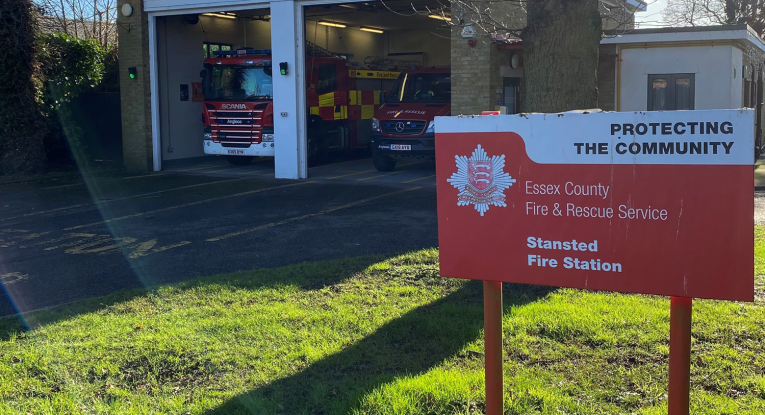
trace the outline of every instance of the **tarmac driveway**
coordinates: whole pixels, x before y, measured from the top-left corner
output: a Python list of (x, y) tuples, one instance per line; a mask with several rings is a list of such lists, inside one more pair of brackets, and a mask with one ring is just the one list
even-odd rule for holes
[(0, 185), (0, 278), (5, 289), (5, 297), (0, 299), (0, 316), (62, 304), (122, 289), (174, 282), (225, 272), (280, 266), (293, 263), (378, 253), (393, 254), (437, 245), (435, 185), (426, 167), (414, 180), (405, 174), (401, 181), (357, 180), (372, 173), (361, 170), (363, 174), (344, 173), (350, 180), (321, 178), (298, 181), (277, 180), (263, 175), (228, 175), (204, 174), (200, 167), (141, 176), (123, 177), (104, 175), (82, 179), (76, 177)]

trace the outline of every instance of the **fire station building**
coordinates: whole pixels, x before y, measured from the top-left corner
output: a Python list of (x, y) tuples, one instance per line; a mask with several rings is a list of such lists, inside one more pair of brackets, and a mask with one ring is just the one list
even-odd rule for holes
[[(203, 128), (200, 118), (202, 103), (195, 99), (204, 58), (222, 50), (245, 48), (270, 50), (273, 68), (287, 67), (282, 76), (276, 68), (272, 77), (275, 174), (277, 178), (307, 178), (306, 138), (307, 122), (311, 115), (306, 95), (307, 87), (304, 72), (312, 51), (330, 51), (356, 63), (349, 68), (370, 68), (387, 69), (393, 60), (403, 66), (436, 66), (447, 67), (451, 64), (450, 49), (450, 29), (441, 14), (421, 12), (428, 9), (428, 3), (415, 4), (419, 12), (412, 12), (412, 1), (342, 3), (324, 0), (287, 1), (197, 0), (120, 0), (118, 21), (119, 33), (124, 164), (128, 169), (140, 171), (158, 171), (173, 161), (204, 156), (202, 145)], [(369, 89), (384, 90), (393, 82), (389, 80)], [(364, 108), (364, 117), (372, 118)]]
[[(306, 68), (315, 66), (312, 56), (330, 55), (348, 60), (349, 71), (360, 70), (353, 82), (375, 92), (388, 90), (392, 80), (384, 78), (396, 68), (421, 67), (451, 67), (451, 114), (474, 114), (503, 107), (509, 113), (521, 112), (523, 67), (522, 44), (513, 36), (482, 36), (466, 41), (462, 26), (447, 23), (458, 19), (437, 0), (400, 0), (382, 1), (289, 0), (271, 1), (229, 0), (120, 0), (118, 17), (124, 166), (133, 171), (158, 171), (179, 161), (203, 157), (201, 74), (204, 60), (224, 51), (245, 48), (269, 52), (273, 71), (269, 84), (273, 99), (273, 145), (275, 177), (293, 179), (308, 178), (307, 138), (311, 117), (320, 112), (322, 103), (308, 102)], [(617, 29), (602, 42), (599, 74), (600, 107), (607, 110), (626, 110), (736, 108), (753, 104), (762, 91), (762, 42), (746, 25), (719, 29), (684, 29), (624, 30), (632, 26), (633, 14), (647, 9), (642, 0), (603, 0), (603, 11), (618, 18), (603, 20)], [(371, 122), (371, 112), (361, 104), (379, 104), (379, 98), (356, 93), (353, 86), (348, 92), (358, 105), (360, 118)], [(660, 107), (670, 97), (683, 108)], [(700, 59), (715, 59), (716, 65), (706, 65)], [(470, 14), (461, 14), (462, 22), (469, 22)], [(687, 53), (687, 58), (678, 58), (676, 53)]]

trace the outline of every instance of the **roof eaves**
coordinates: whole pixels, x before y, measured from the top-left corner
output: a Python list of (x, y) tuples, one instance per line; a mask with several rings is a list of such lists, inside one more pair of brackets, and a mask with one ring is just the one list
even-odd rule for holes
[(731, 41), (748, 42), (765, 53), (765, 43), (750, 26), (743, 24), (738, 25), (730, 25), (695, 27), (677, 27), (669, 28), (637, 29), (621, 33), (607, 32), (605, 36), (612, 36), (602, 39), (601, 44), (650, 44), (696, 42), (712, 42)]

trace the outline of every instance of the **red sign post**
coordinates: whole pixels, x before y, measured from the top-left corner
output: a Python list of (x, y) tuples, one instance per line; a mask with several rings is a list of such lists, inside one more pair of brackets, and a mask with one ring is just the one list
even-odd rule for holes
[[(753, 193), (754, 115), (752, 110), (717, 110), (711, 111), (533, 114), (521, 116), (445, 117), (437, 119), (437, 170), (439, 237), (441, 276), (671, 296), (670, 413), (688, 413), (691, 298), (753, 301)], [(491, 363), (493, 348), (501, 346), (501, 288), (486, 284), (487, 395), (498, 390), (501, 412), (501, 388), (488, 383), (497, 381)], [(497, 362), (501, 381), (501, 352)]]

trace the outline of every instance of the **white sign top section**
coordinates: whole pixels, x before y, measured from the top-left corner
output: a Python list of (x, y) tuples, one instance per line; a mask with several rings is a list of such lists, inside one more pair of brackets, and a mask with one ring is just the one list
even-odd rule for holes
[(657, 112), (570, 112), (554, 114), (532, 114), (516, 115), (436, 117), (435, 127), (436, 133), (513, 132), (523, 137), (529, 159), (540, 164), (667, 164), (690, 165), (751, 165), (754, 161), (754, 109), (734, 110), (661, 111)]

